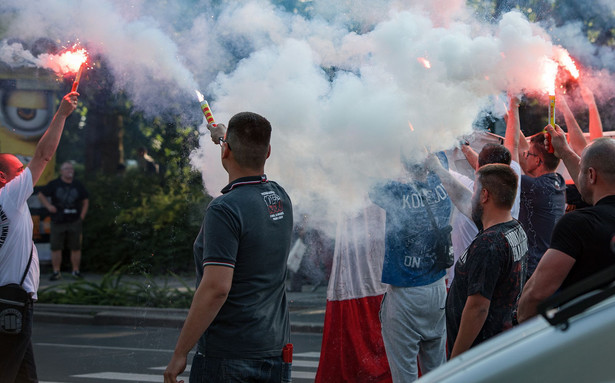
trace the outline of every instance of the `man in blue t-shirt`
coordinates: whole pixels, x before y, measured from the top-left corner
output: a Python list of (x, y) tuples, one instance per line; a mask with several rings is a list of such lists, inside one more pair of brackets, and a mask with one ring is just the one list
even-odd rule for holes
[(194, 255), (197, 271), (198, 286), (187, 318), (177, 343), (174, 354), (164, 374), (165, 383), (176, 382), (176, 378), (186, 367), (188, 353), (198, 341), (197, 351), (192, 362), (190, 382), (219, 382), (242, 381), (261, 382), (282, 381), (282, 350), (289, 340), (290, 330), (285, 284), (293, 223), (292, 201), (282, 187), (273, 181), (269, 181), (264, 173), (264, 164), (270, 153), (271, 124), (263, 117), (249, 111), (232, 116), (226, 134), (224, 125), (208, 125), (214, 142), (221, 144), (221, 163), (229, 175), (229, 184), (222, 190), (222, 194), (208, 205), (201, 230), (194, 244)]
[(519, 141), (520, 163), (525, 174), (521, 178), (521, 194), (519, 220), (527, 234), (529, 250), (527, 277), (531, 276), (544, 253), (549, 247), (552, 233), (556, 223), (561, 218), (565, 211), (566, 195), (565, 197), (566, 188), (565, 181), (561, 175), (555, 172), (560, 160), (553, 153), (549, 153), (544, 146), (545, 136), (543, 132), (531, 137), (529, 145), (524, 137)]
[[(370, 193), (371, 200), (386, 211), (385, 259), (383, 265), (382, 282), (389, 285), (381, 306), (382, 334), (386, 352), (394, 382), (411, 382), (418, 378), (417, 355), (423, 374), (446, 362), (445, 347), (446, 338), (444, 310), (446, 295), (445, 268), (436, 262), (439, 251), (453, 251), (447, 246), (437, 246), (438, 232), (444, 232), (450, 245), (450, 228), (451, 202), (438, 176), (421, 165), (411, 164), (404, 160), (404, 167), (407, 172), (400, 180), (390, 181), (376, 186)], [(441, 155), (441, 161), (448, 166), (445, 155)]]

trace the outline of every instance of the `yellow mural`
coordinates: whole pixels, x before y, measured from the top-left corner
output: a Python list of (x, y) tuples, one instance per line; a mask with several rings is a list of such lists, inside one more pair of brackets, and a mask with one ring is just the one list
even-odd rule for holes
[[(0, 66), (0, 152), (16, 154), (24, 164), (28, 163), (34, 153), (37, 142), (45, 131), (50, 123), (56, 108), (58, 99), (57, 95), (60, 89), (61, 85), (53, 74), (46, 70), (34, 68), (20, 68), (14, 69)], [(44, 185), (54, 178), (55, 156), (41, 177), (37, 185)]]

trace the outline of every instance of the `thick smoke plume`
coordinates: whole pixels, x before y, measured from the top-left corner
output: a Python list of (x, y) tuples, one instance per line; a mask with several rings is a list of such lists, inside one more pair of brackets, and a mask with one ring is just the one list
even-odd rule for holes
[[(310, 17), (283, 9), (267, 1), (219, 2), (178, 1), (174, 2), (89, 0), (74, 2), (66, 0), (24, 2), (13, 0), (0, 5), (1, 14), (11, 14), (4, 38), (17, 37), (26, 41), (47, 35), (60, 42), (79, 41), (108, 61), (117, 88), (126, 91), (139, 109), (151, 114), (164, 110), (172, 98), (181, 98), (199, 88), (206, 95), (218, 122), (226, 122), (234, 113), (247, 110), (263, 114), (273, 124), (272, 153), (267, 166), (268, 176), (285, 186), (299, 209), (326, 221), (363, 205), (367, 191), (376, 179), (396, 177), (400, 174), (400, 153), (418, 162), (424, 158), (426, 147), (433, 151), (453, 148), (461, 136), (471, 133), (473, 123), (481, 111), (490, 110), (501, 114), (506, 92), (544, 95), (546, 85), (544, 74), (558, 44), (568, 49), (584, 66), (587, 79), (601, 77), (601, 93), (611, 84), (608, 63), (599, 61), (614, 54), (609, 48), (596, 53), (576, 24), (545, 28), (529, 22), (520, 12), (509, 12), (494, 24), (479, 21), (461, 0), (404, 2), (396, 1), (357, 1), (349, 2), (314, 0), (305, 11)], [(200, 148), (192, 156), (193, 166), (201, 171), (208, 191), (215, 196), (228, 179), (219, 162), (219, 149), (211, 143), (204, 125)], [(0, 59), (7, 61), (9, 55), (28, 66), (34, 61), (25, 50), (21, 56), (15, 53), (18, 47), (0, 46)], [(199, 112), (197, 103), (185, 105), (185, 113)]]

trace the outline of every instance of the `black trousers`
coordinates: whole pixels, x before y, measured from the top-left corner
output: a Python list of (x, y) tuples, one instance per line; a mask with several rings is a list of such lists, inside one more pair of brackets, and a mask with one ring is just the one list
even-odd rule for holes
[(38, 382), (32, 344), (31, 340), (33, 320), (33, 308), (31, 303), (29, 308), (26, 312), (25, 325), (23, 331), (17, 335), (11, 335), (0, 333), (0, 383), (34, 383)]

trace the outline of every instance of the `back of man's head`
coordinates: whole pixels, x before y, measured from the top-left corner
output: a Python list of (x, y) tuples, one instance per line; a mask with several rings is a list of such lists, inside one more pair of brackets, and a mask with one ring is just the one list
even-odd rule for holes
[(608, 137), (603, 137), (594, 140), (586, 147), (582, 155), (581, 167), (581, 171), (586, 171), (589, 167), (594, 168), (600, 177), (610, 186), (615, 187), (615, 140)]
[(226, 137), (226, 141), (238, 165), (244, 168), (251, 169), (259, 169), (264, 166), (269, 148), (272, 127), (267, 119), (255, 113), (249, 112), (242, 112), (233, 116), (229, 122)]
[(560, 162), (560, 158), (556, 157), (554, 153), (549, 153), (545, 147), (544, 143), (546, 139), (545, 133), (540, 133), (531, 137), (530, 144), (532, 148), (537, 154), (542, 161), (546, 170), (550, 172), (554, 172), (557, 168)]
[(504, 209), (511, 209), (513, 205), (516, 195), (518, 180), (518, 176), (510, 166), (505, 164), (488, 164), (481, 167), (477, 170), (477, 182), (479, 182), (481, 187), (489, 191), (489, 195), (493, 198), (495, 205)]
[(483, 147), (478, 156), (478, 166), (480, 167), (487, 164), (491, 164), (496, 163), (510, 165), (511, 161), (511, 154), (509, 150), (504, 146), (500, 144), (490, 143), (486, 143)]

